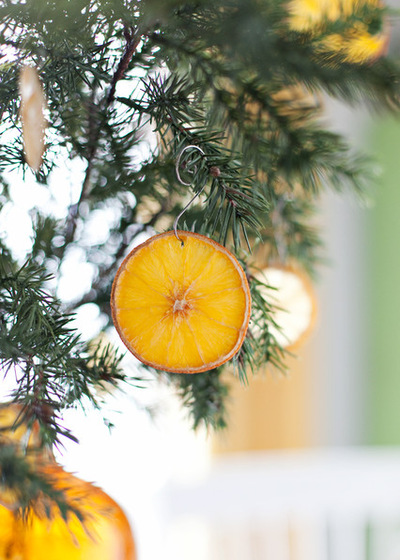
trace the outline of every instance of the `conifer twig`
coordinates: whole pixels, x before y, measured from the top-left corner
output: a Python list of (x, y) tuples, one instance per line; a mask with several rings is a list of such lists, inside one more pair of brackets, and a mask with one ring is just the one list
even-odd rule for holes
[[(77, 219), (81, 203), (87, 198), (94, 165), (94, 161), (97, 154), (99, 141), (101, 130), (101, 126), (96, 118), (99, 114), (94, 102), (95, 87), (92, 88), (92, 102), (89, 108), (89, 133), (88, 137), (89, 143), (89, 151), (87, 157), (87, 165), (79, 199), (78, 202), (70, 207), (66, 225), (66, 230), (65, 241), (63, 249), (65, 249), (74, 238), (77, 225)], [(109, 92), (105, 99), (103, 104), (104, 110), (108, 109), (114, 100), (117, 82), (123, 78), (131, 60), (139, 44), (141, 37), (141, 32), (133, 33), (133, 30), (125, 26), (124, 29), (124, 35), (126, 42), (125, 50), (122, 56), (111, 80)]]
[(126, 44), (125, 51), (121, 59), (113, 76), (110, 87), (106, 102), (107, 106), (108, 106), (114, 101), (116, 86), (119, 80), (123, 78), (129, 66), (129, 64), (138, 46), (142, 36), (142, 34), (138, 29), (135, 34), (132, 29), (125, 26), (124, 29), (124, 36), (126, 40)]
[(65, 312), (69, 313), (85, 304), (94, 302), (96, 298), (96, 292), (105, 280), (118, 268), (120, 261), (127, 249), (132, 243), (136, 237), (148, 229), (153, 227), (161, 216), (163, 216), (167, 209), (168, 199), (164, 199), (159, 210), (152, 215), (149, 220), (141, 224), (137, 224), (137, 227), (132, 235), (127, 239), (123, 239), (116, 252), (112, 264), (107, 267), (108, 268), (101, 269), (97, 278), (93, 283), (91, 289), (79, 298), (79, 300), (73, 302), (66, 308)]

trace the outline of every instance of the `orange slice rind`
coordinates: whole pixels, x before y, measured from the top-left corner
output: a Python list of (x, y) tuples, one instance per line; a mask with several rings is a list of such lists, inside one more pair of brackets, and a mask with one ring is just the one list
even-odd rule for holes
[(119, 267), (112, 286), (111, 307), (114, 324), (123, 342), (138, 360), (156, 369), (178, 373), (198, 373), (216, 368), (232, 358), (239, 351), (248, 327), (251, 309), (251, 296), (245, 273), (236, 258), (224, 247), (206, 236), (185, 231), (178, 231), (180, 242), (173, 230), (152, 237), (132, 250)]

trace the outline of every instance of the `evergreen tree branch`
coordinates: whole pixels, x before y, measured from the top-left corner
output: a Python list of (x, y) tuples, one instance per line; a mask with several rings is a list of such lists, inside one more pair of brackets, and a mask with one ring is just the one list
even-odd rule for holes
[[(207, 199), (204, 211), (206, 218), (205, 228), (211, 233), (219, 230), (219, 238), (224, 244), (227, 240), (229, 229), (234, 224), (233, 239), (237, 244), (240, 238), (239, 229), (248, 227), (256, 232), (260, 224), (257, 212), (264, 212), (267, 208), (264, 197), (256, 190), (251, 188), (251, 177), (245, 164), (234, 160), (232, 152), (223, 146), (217, 133), (195, 123), (206, 122), (206, 113), (201, 111), (201, 105), (197, 104), (194, 111), (190, 94), (195, 87), (175, 78), (163, 80), (150, 78), (144, 85), (144, 102), (140, 103), (141, 110), (153, 118), (163, 141), (176, 160), (186, 146), (195, 145), (202, 149), (205, 155), (194, 177), (193, 190), (198, 192), (211, 177), (210, 195)], [(137, 110), (138, 102), (125, 98), (119, 98), (119, 101)], [(223, 207), (226, 211), (222, 212)]]
[(135, 34), (131, 29), (124, 25), (124, 35), (126, 43), (125, 50), (112, 77), (108, 93), (100, 104), (101, 113), (95, 103), (96, 88), (92, 85), (92, 91), (88, 111), (88, 144), (87, 165), (79, 199), (78, 202), (70, 207), (66, 225), (66, 229), (64, 250), (74, 238), (77, 225), (77, 218), (81, 204), (89, 195), (94, 164), (98, 149), (102, 123), (101, 112), (106, 112), (113, 103), (115, 95), (116, 85), (124, 76), (141, 39), (142, 34), (137, 30)]
[(65, 312), (69, 313), (83, 305), (89, 303), (96, 303), (103, 308), (99, 300), (102, 296), (102, 292), (106, 286), (107, 298), (107, 308), (108, 306), (109, 294), (112, 281), (119, 266), (128, 249), (140, 234), (154, 227), (160, 217), (164, 216), (167, 207), (170, 202), (165, 198), (158, 211), (154, 213), (147, 222), (138, 224), (134, 231), (128, 236), (122, 237), (111, 264), (105, 267), (100, 267), (98, 274), (92, 285), (90, 290), (83, 295), (77, 300), (71, 303), (66, 307)]
[(227, 424), (225, 401), (228, 395), (228, 387), (222, 378), (222, 369), (216, 369), (211, 372), (207, 372), (201, 374), (173, 376), (169, 375), (170, 382), (176, 387), (183, 404), (187, 409), (192, 422), (193, 429), (197, 429), (202, 425), (216, 430), (225, 428)]
[(125, 24), (124, 29), (124, 35), (126, 42), (125, 50), (123, 55), (121, 58), (110, 84), (109, 92), (106, 99), (106, 105), (109, 106), (114, 101), (116, 86), (118, 82), (123, 78), (127, 70), (142, 37), (142, 33), (139, 29), (135, 31), (131, 28), (128, 28)]
[(3, 268), (0, 280), (1, 312), (0, 339), (0, 367), (3, 375), (14, 375), (17, 382), (16, 387), (12, 392), (12, 397), (33, 412), (40, 425), (44, 443), (54, 444), (58, 442), (60, 436), (73, 437), (57, 420), (57, 416), (47, 414), (48, 410), (57, 411), (76, 405), (86, 396), (95, 406), (99, 406), (98, 390), (104, 391), (106, 381), (109, 387), (128, 381), (121, 368), (121, 356), (109, 346), (103, 348), (91, 346), (81, 341), (80, 337), (70, 325), (71, 315), (61, 313), (59, 302), (43, 290), (43, 286), (50, 278), (42, 270), (32, 263), (28, 263), (15, 273)]
[(16, 516), (27, 521), (32, 512), (41, 517), (46, 514), (43, 510), (43, 496), (47, 507), (52, 508), (47, 512), (49, 516), (56, 514), (55, 507), (61, 518), (67, 521), (73, 516), (83, 523), (85, 522), (85, 512), (76, 504), (67, 499), (64, 490), (57, 488), (57, 482), (44, 473), (34, 467), (36, 456), (40, 450), (36, 449), (27, 451), (24, 456), (16, 447), (3, 441), (0, 433), (0, 475), (3, 487), (7, 488), (8, 494), (13, 499), (2, 503), (0, 498), (0, 505), (12, 510)]

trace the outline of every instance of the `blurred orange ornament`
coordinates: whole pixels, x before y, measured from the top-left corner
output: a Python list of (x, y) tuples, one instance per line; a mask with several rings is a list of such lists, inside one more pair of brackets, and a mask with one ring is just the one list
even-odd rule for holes
[[(370, 63), (386, 54), (389, 42), (389, 32), (386, 20), (383, 15), (382, 4), (379, 0), (292, 0), (288, 3), (289, 19), (289, 27), (293, 30), (304, 33), (317, 34), (322, 34), (327, 23), (338, 21), (346, 25), (342, 33), (328, 33), (325, 38), (317, 40), (317, 52), (340, 54), (346, 62), (359, 64)], [(371, 9), (374, 13), (372, 21), (351, 18), (358, 10), (360, 14), (363, 8)]]
[[(81, 522), (75, 514), (70, 513), (65, 521), (56, 505), (40, 494), (24, 519), (18, 515), (18, 504), (14, 502), (12, 493), (0, 485), (0, 559), (9, 560), (136, 560), (136, 555), (134, 542), (128, 520), (120, 507), (102, 490), (64, 471), (55, 461), (51, 453), (46, 449), (35, 457), (33, 467), (37, 472), (47, 477), (56, 490), (63, 490), (66, 501), (84, 515)], [(20, 412), (20, 408), (14, 405), (1, 405), (0, 410), (1, 445), (13, 445), (23, 450), (27, 444), (26, 439), (30, 432), (25, 424), (20, 424), (14, 429), (13, 425)], [(31, 448), (38, 437), (38, 426), (34, 425), (28, 443)]]
[(271, 325), (269, 330), (275, 339), (282, 347), (293, 350), (301, 344), (310, 333), (315, 323), (317, 308), (316, 300), (312, 284), (304, 272), (292, 266), (270, 265), (254, 275), (256, 279), (263, 283), (259, 288), (261, 294), (268, 303), (273, 306), (273, 318), (278, 327)]
[(20, 114), (22, 125), (22, 130), (25, 158), (29, 166), (36, 172), (39, 170), (45, 150), (45, 132), (46, 124), (45, 113), (46, 102), (42, 86), (36, 69), (29, 66), (24, 66), (20, 73), (19, 88), (21, 99)]

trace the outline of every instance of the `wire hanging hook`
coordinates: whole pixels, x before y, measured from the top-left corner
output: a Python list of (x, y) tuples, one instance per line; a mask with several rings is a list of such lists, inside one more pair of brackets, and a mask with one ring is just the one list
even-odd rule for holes
[[(199, 147), (195, 145), (188, 145), (182, 149), (177, 158), (175, 169), (178, 181), (183, 185), (190, 186), (193, 182), (188, 182), (183, 180), (180, 174), (179, 167), (180, 167), (181, 159), (185, 151), (191, 149), (195, 149), (199, 151), (204, 158), (205, 154), (204, 151)], [(201, 189), (197, 192), (195, 194), (182, 210), (176, 218), (174, 222), (173, 228), (175, 236), (182, 246), (184, 244), (183, 240), (179, 237), (178, 230), (178, 224), (179, 220), (185, 212), (197, 197), (201, 194), (205, 187), (206, 182)]]

